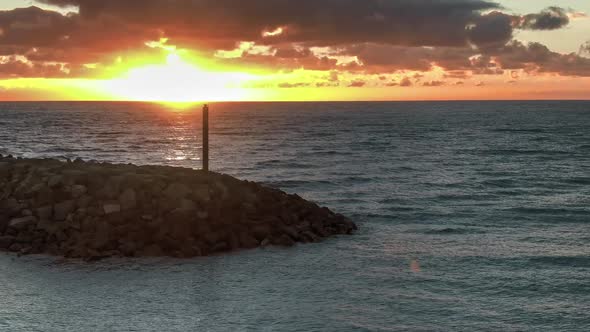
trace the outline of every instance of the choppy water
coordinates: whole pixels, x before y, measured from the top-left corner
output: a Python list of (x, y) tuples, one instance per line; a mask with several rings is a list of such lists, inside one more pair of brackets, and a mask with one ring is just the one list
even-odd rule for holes
[[(0, 331), (486, 331), (590, 331), (590, 102), (443, 102), (439, 103), (374, 103), (218, 104), (211, 107), (212, 168), (243, 178), (263, 182), (314, 200), (350, 216), (362, 226), (359, 234), (289, 249), (257, 250), (233, 255), (183, 261), (169, 259), (103, 262), (95, 265), (57, 262), (44, 257), (20, 258), (0, 254)], [(4, 103), (0, 105), (0, 153), (24, 156), (78, 157), (108, 161), (200, 167), (200, 112), (166, 110), (159, 105), (123, 103)]]

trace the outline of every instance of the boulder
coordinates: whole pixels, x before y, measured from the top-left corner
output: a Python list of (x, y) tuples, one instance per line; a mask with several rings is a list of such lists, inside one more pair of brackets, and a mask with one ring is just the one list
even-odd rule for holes
[(14, 198), (9, 198), (0, 202), (0, 214), (5, 215), (9, 217), (15, 216), (20, 213), (21, 209), (21, 206), (19, 202)]
[(119, 204), (113, 203), (103, 204), (103, 210), (105, 215), (109, 215), (121, 212), (121, 205)]
[(55, 234), (57, 231), (62, 229), (65, 225), (64, 223), (56, 222), (51, 220), (43, 219), (38, 221), (36, 227), (37, 229), (45, 232), (48, 234)]
[(0, 215), (0, 234), (4, 233), (6, 229), (8, 226), (10, 219), (9, 217), (4, 215)]
[(180, 200), (187, 197), (192, 192), (190, 188), (186, 185), (181, 183), (172, 183), (164, 190), (163, 195), (167, 198), (173, 200)]
[(23, 246), (21, 244), (17, 243), (13, 243), (8, 249), (9, 251), (14, 252), (20, 252), (23, 248)]
[(55, 188), (60, 186), (64, 184), (64, 177), (60, 174), (58, 175), (54, 175), (49, 178), (47, 185), (51, 188)]
[(122, 194), (119, 197), (119, 201), (121, 209), (122, 210), (128, 210), (135, 209), (137, 206), (137, 202), (136, 193), (134, 189), (129, 188), (125, 190), (124, 190)]
[(14, 243), (15, 239), (15, 237), (11, 236), (0, 236), (0, 249), (6, 250), (7, 249)]
[(55, 220), (61, 221), (66, 220), (66, 219), (70, 213), (71, 214), (74, 210), (76, 205), (75, 206), (75, 201), (71, 200), (67, 200), (54, 205), (53, 210), (53, 216)]
[(22, 230), (28, 227), (29, 226), (36, 225), (37, 221), (37, 218), (33, 216), (29, 216), (25, 217), (13, 219), (9, 222), (9, 228), (11, 228), (15, 230)]
[(256, 238), (247, 233), (242, 233), (239, 235), (240, 247), (243, 248), (248, 249), (252, 249), (258, 247), (260, 243)]
[(141, 251), (141, 255), (147, 257), (159, 257), (164, 256), (164, 253), (160, 247), (161, 246), (155, 245), (157, 244), (153, 244), (146, 247)]
[(201, 185), (193, 189), (193, 196), (196, 201), (204, 203), (208, 203), (211, 199), (210, 195), (209, 186), (207, 185)]
[(76, 206), (79, 208), (88, 208), (92, 202), (92, 197), (88, 195), (83, 195), (77, 199), (76, 202)]
[(290, 247), (295, 245), (296, 243), (292, 238), (285, 234), (281, 235), (281, 236), (271, 239), (271, 243), (274, 245), (281, 246)]
[(85, 194), (87, 193), (87, 187), (83, 185), (73, 185), (71, 189), (71, 193), (73, 198), (75, 199), (79, 198)]

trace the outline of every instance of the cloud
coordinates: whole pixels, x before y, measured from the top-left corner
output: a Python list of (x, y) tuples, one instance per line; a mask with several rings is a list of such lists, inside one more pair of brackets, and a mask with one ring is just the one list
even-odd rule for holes
[(410, 78), (409, 77), (405, 77), (400, 81), (399, 85), (402, 87), (409, 87), (413, 85), (413, 84)]
[(539, 30), (552, 30), (559, 29), (569, 24), (570, 20), (568, 11), (562, 8), (558, 7), (550, 7), (536, 14), (530, 14), (522, 16), (517, 25), (520, 29)]
[(468, 31), (471, 42), (480, 48), (500, 47), (512, 39), (513, 33), (513, 27), (512, 25), (513, 17), (497, 11), (490, 12), (492, 13), (481, 16), (476, 24), (468, 27)]
[(14, 56), (8, 57), (0, 57), (0, 78), (36, 77), (45, 77), (47, 78), (60, 77), (65, 75), (68, 69), (63, 64), (54, 64), (34, 62), (27, 61)]
[(299, 82), (297, 83), (281, 83), (277, 86), (280, 88), (296, 88), (307, 87), (311, 85), (310, 83)]
[[(146, 42), (168, 38), (168, 43), (182, 48), (198, 49), (202, 55), (212, 57), (217, 63), (281, 71), (301, 69), (324, 71), (344, 70), (378, 75), (403, 71), (428, 71), (438, 67), (449, 72), (448, 77), (464, 73), (461, 80), (472, 74), (503, 74), (503, 67), (514, 69), (536, 68), (568, 75), (575, 72), (574, 67), (558, 71), (559, 54), (552, 54), (553, 62), (539, 62), (535, 58), (523, 61), (518, 58), (529, 57), (538, 50), (515, 49), (513, 39), (514, 29), (552, 30), (566, 26), (575, 11), (552, 6), (536, 14), (517, 15), (507, 14), (497, 2), (484, 0), (292, 0), (142, 0), (140, 5), (135, 1), (107, 0), (41, 0), (36, 3), (67, 7), (77, 7), (79, 11), (67, 14), (33, 7), (0, 11), (0, 54), (24, 56), (41, 77), (45, 72), (43, 64), (64, 66), (59, 75), (74, 77), (91, 73), (84, 65), (90, 63), (106, 64), (113, 61), (114, 54), (136, 49), (153, 54), (163, 53), (162, 49), (146, 47)], [(583, 58), (570, 56), (569, 60), (583, 68), (576, 75), (585, 75)], [(14, 75), (35, 75), (34, 72), (18, 70), (16, 65)], [(325, 54), (317, 53), (318, 48), (326, 48)]]
[(471, 76), (469, 72), (460, 70), (456, 70), (452, 71), (449, 71), (445, 72), (444, 77), (444, 78), (463, 79), (467, 79)]
[(146, 28), (160, 29), (173, 40), (190, 44), (211, 45), (229, 44), (246, 40), (262, 43), (291, 42), (303, 42), (318, 45), (338, 45), (351, 43), (368, 42), (413, 46), (462, 46), (467, 44), (469, 37), (465, 30), (466, 25), (477, 24), (482, 12), (501, 8), (496, 2), (480, 0), (361, 0), (301, 0), (297, 1), (277, 0), (177, 0), (173, 1), (143, 0), (140, 7), (133, 1), (109, 0), (41, 0), (42, 3), (63, 6), (77, 6), (82, 19), (87, 22), (108, 17)]
[(446, 85), (446, 82), (443, 81), (433, 80), (434, 81), (424, 82), (422, 85), (426, 87), (437, 87), (441, 86)]
[(534, 42), (525, 45), (521, 42), (513, 41), (505, 47), (490, 54), (503, 69), (510, 70), (515, 70), (522, 69), (529, 73), (550, 73), (565, 76), (590, 76), (590, 59), (583, 57), (576, 53), (564, 54), (551, 51), (548, 47), (542, 44)]
[(366, 82), (362, 80), (356, 80), (352, 82), (347, 86), (350, 87), (364, 87), (366, 84)]

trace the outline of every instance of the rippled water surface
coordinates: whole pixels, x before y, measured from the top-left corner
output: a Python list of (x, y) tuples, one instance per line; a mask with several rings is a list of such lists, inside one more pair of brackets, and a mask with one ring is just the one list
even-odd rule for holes
[[(353, 218), (362, 228), (357, 235), (289, 249), (256, 250), (232, 255), (190, 260), (116, 260), (90, 265), (38, 257), (17, 258), (3, 253), (0, 257), (0, 331), (516, 331), (590, 331), (590, 102), (442, 102), (438, 103), (247, 103), (211, 105), (211, 165), (215, 170), (298, 193)], [(0, 153), (29, 157), (81, 158), (124, 163), (161, 164), (200, 168), (200, 112), (189, 109), (177, 110), (154, 104), (114, 103), (1, 103), (0, 108)]]

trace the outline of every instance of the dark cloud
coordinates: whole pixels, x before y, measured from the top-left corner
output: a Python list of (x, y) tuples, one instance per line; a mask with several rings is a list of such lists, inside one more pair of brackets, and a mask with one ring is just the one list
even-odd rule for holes
[[(497, 2), (484, 0), (198, 0), (144, 0), (140, 1), (104, 0), (39, 0), (44, 4), (79, 7), (79, 12), (66, 15), (34, 7), (0, 11), (0, 54), (25, 56), (29, 65), (64, 63), (70, 76), (88, 73), (83, 64), (113, 62), (113, 54), (139, 49), (156, 54), (162, 50), (146, 48), (145, 43), (167, 37), (170, 44), (198, 50), (211, 57), (218, 50), (232, 50), (243, 40), (266, 46), (272, 51), (263, 54), (245, 50), (241, 57), (215, 60), (226, 64), (282, 70), (308, 69), (313, 70), (342, 70), (379, 74), (401, 71), (427, 71), (436, 66), (448, 71), (476, 74), (497, 74), (503, 72), (502, 68), (521, 69), (534, 67), (539, 71), (575, 73), (574, 67), (559, 71), (560, 58), (557, 53), (543, 55), (540, 49), (516, 49), (512, 41), (514, 29), (550, 30), (563, 27), (569, 22), (568, 11), (557, 7), (551, 7), (539, 13), (520, 16), (506, 14)], [(584, 75), (585, 61), (572, 55), (568, 59), (583, 69), (575, 75)], [(330, 56), (314, 54), (313, 47), (327, 47), (333, 51)], [(340, 63), (334, 56), (356, 57), (360, 62)], [(543, 56), (550, 57), (552, 61), (544, 61)], [(500, 58), (501, 68), (494, 60)], [(523, 57), (534, 59), (524, 61)]]
[[(471, 24), (480, 24), (481, 12), (501, 8), (496, 2), (480, 0), (302, 0), (295, 1), (280, 0), (143, 0), (140, 5), (133, 1), (109, 0), (42, 0), (43, 3), (64, 6), (69, 5), (78, 6), (81, 17), (87, 21), (108, 17), (121, 20), (133, 25), (159, 29), (172, 39), (187, 43), (219, 45), (245, 40), (270, 43), (281, 42), (304, 42), (316, 45), (334, 45), (363, 42), (368, 42), (414, 46), (466, 46), (469, 36), (464, 28)], [(264, 37), (263, 32), (271, 32), (283, 27), (283, 33)]]
[(564, 54), (551, 51), (548, 47), (542, 44), (533, 42), (526, 45), (518, 41), (514, 41), (504, 47), (490, 54), (501, 67), (506, 70), (514, 70), (523, 69), (530, 73), (549, 73), (567, 76), (590, 76), (590, 59), (583, 57), (576, 53)]
[(495, 11), (488, 14), (481, 16), (477, 24), (468, 27), (468, 31), (471, 42), (480, 48), (492, 48), (501, 47), (511, 40), (513, 35), (512, 16), (507, 15), (497, 11)]
[(363, 65), (362, 67), (357, 67), (356, 69), (367, 71), (371, 73), (376, 73), (391, 72), (401, 70), (424, 71), (432, 70), (433, 66), (438, 66), (448, 70), (467, 70), (472, 67), (470, 57), (477, 54), (477, 51), (469, 48), (435, 47), (407, 47), (366, 43), (362, 44), (351, 45), (340, 49), (335, 55), (350, 56), (348, 57), (356, 56)]
[(306, 48), (304, 49), (299, 49), (299, 50), (293, 47), (282, 47), (276, 49), (276, 53), (274, 55), (275, 57), (280, 58), (297, 58), (297, 59), (309, 57), (312, 55), (310, 50)]
[(518, 22), (517, 26), (522, 29), (539, 30), (552, 30), (559, 29), (569, 24), (570, 20), (568, 15), (568, 11), (562, 8), (558, 7), (550, 7), (537, 14), (530, 14), (522, 16)]
[(75, 29), (74, 23), (70, 17), (64, 16), (56, 12), (43, 10), (36, 7), (30, 7), (28, 8), (19, 8), (8, 11), (0, 11), (0, 28), (2, 32), (0, 35), (0, 45), (4, 47), (8, 46), (11, 47), (33, 46), (37, 47), (48, 46), (53, 46), (64, 42)]

